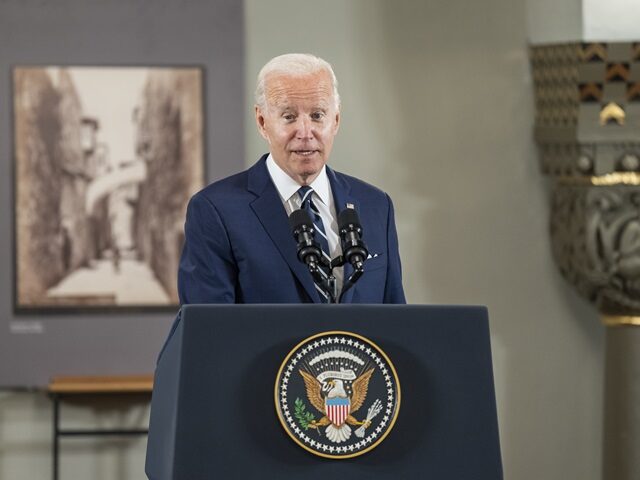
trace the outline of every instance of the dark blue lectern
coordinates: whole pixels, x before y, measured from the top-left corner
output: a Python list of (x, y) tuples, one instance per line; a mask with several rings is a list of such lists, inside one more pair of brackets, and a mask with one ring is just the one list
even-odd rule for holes
[[(491, 480), (503, 479), (496, 412), (487, 312), (483, 307), (370, 305), (190, 305), (183, 307), (181, 320), (173, 331), (159, 359), (155, 376), (146, 464), (146, 473), (151, 480), (174, 480), (255, 479), (263, 478), (319, 480), (342, 478), (351, 480), (378, 479)], [(370, 339), (384, 351), (395, 366), (402, 388), (402, 401), (396, 423), (389, 435), (378, 447), (356, 458), (337, 460), (318, 457), (299, 447), (288, 437), (277, 418), (274, 402), (274, 386), (279, 368), (287, 355), (300, 341), (317, 333), (332, 330), (348, 331)]]

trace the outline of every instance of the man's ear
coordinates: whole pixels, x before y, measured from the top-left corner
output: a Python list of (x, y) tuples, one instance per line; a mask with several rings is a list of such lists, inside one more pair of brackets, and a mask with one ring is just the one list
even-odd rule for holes
[(334, 127), (334, 135), (337, 134), (337, 133), (339, 129), (341, 117), (341, 116), (339, 109), (336, 113)]
[(268, 135), (265, 128), (265, 118), (263, 113), (261, 109), (258, 105), (255, 105), (255, 116), (257, 128), (261, 136), (269, 143)]

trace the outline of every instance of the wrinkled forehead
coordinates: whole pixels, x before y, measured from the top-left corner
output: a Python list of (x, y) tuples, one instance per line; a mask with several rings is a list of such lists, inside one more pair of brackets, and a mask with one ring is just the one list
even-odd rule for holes
[(316, 107), (329, 108), (335, 105), (331, 78), (328, 72), (322, 70), (309, 75), (271, 74), (265, 78), (265, 94), (267, 103), (270, 107), (281, 108), (312, 106)]

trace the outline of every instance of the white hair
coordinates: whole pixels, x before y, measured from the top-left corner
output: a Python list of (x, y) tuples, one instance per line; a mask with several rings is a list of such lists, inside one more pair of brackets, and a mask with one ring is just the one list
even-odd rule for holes
[(330, 64), (321, 58), (311, 54), (306, 54), (292, 53), (278, 56), (271, 59), (263, 66), (258, 75), (255, 93), (255, 101), (257, 106), (264, 110), (266, 107), (266, 99), (265, 92), (266, 78), (270, 75), (277, 74), (293, 76), (305, 76), (313, 74), (323, 70), (329, 72), (332, 83), (333, 94), (336, 108), (340, 108), (340, 97), (338, 91), (338, 81)]

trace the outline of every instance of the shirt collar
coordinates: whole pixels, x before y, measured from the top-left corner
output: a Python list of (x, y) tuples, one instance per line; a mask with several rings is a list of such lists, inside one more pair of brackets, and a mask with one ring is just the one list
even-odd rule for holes
[[(269, 154), (266, 161), (266, 165), (269, 173), (282, 199), (286, 202), (298, 191), (301, 186), (294, 180), (276, 163), (271, 154)], [(330, 205), (330, 187), (328, 177), (326, 171), (326, 166), (323, 166), (319, 174), (316, 178), (310, 185), (313, 190), (325, 205)]]

